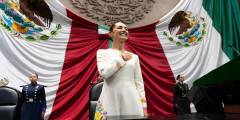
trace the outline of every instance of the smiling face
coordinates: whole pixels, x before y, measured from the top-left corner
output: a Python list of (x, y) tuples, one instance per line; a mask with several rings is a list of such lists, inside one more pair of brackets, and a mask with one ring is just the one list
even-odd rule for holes
[(120, 22), (118, 22), (114, 24), (112, 30), (110, 32), (110, 36), (114, 39), (112, 40), (116, 40), (120, 42), (125, 42), (128, 38), (128, 30), (126, 25)]

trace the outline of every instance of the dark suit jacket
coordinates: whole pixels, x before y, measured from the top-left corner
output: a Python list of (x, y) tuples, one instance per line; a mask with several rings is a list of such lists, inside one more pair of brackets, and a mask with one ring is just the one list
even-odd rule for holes
[(24, 86), (23, 85), (22, 94), (22, 102), (23, 102), (21, 114), (21, 120), (42, 120), (42, 113), (45, 112), (46, 108), (46, 101), (45, 90), (43, 85), (35, 84), (29, 84)]
[(187, 114), (191, 112), (190, 109), (190, 100), (188, 99), (189, 89), (187, 84), (186, 83), (180, 84), (182, 83), (177, 83), (174, 87), (174, 91), (173, 89), (174, 95), (174, 112), (178, 114)]

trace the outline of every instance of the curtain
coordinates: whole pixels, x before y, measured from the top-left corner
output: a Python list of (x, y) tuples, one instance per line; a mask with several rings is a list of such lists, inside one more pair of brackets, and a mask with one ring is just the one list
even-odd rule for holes
[[(68, 11), (68, 16), (73, 20), (72, 25), (71, 32), (68, 44), (66, 49), (64, 65), (63, 65), (61, 78), (52, 110), (52, 112), (49, 118), (50, 120), (67, 119), (71, 119), (78, 120), (79, 118), (84, 119), (88, 119), (89, 112), (88, 114), (89, 107), (88, 103), (89, 97), (90, 83), (96, 81), (98, 74), (96, 62), (96, 53), (98, 49), (108, 48), (108, 35), (98, 35), (97, 29), (97, 25), (93, 23), (87, 21), (79, 17)], [(148, 106), (148, 110), (151, 115), (158, 114), (162, 114), (167, 115), (172, 114), (173, 110), (173, 102), (172, 91), (173, 83), (175, 83), (173, 75), (166, 59), (162, 48), (156, 35), (155, 29), (156, 23), (150, 25), (139, 28), (132, 29), (128, 30), (130, 31), (129, 38), (126, 44), (126, 49), (138, 55), (139, 55), (141, 67), (145, 85), (146, 97)]]
[(52, 110), (52, 112), (49, 118), (51, 120), (69, 120), (67, 119), (79, 120), (79, 118), (84, 119), (88, 119), (88, 111), (89, 107), (88, 103), (89, 97), (90, 84), (92, 81), (96, 81), (97, 77), (96, 55), (96, 51), (100, 48), (108, 48), (108, 41), (98, 40), (97, 25), (89, 22), (78, 17), (71, 12), (67, 11), (69, 18), (73, 19), (71, 31), (69, 41), (66, 50), (65, 56), (65, 60), (63, 65), (61, 78), (55, 101)]
[(126, 44), (126, 48), (139, 56), (141, 68), (145, 85), (146, 96), (148, 107), (148, 111), (150, 115), (154, 115), (159, 114), (168, 115), (172, 113), (173, 111), (173, 95), (172, 93), (173, 85), (175, 82), (174, 76), (168, 62), (158, 38), (155, 31), (156, 27), (156, 23), (142, 27), (129, 30), (130, 34), (129, 40)]
[(213, 21), (213, 24), (214, 26), (221, 35), (222, 37), (222, 45), (223, 49), (229, 58), (232, 59), (238, 56), (237, 51), (240, 52), (240, 10), (238, 2), (238, 0), (203, 0), (203, 6), (209, 14)]

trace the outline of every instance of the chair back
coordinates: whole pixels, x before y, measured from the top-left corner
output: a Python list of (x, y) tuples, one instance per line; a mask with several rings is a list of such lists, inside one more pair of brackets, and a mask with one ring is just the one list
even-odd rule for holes
[(17, 90), (16, 89), (4, 86), (0, 87), (0, 119), (3, 120), (15, 120), (20, 119), (20, 92)]
[(90, 89), (89, 100), (90, 101), (89, 104), (89, 118), (90, 120), (94, 120), (94, 117), (97, 104), (99, 98), (102, 91), (103, 83), (104, 82), (100, 82), (96, 83), (90, 83), (92, 84)]

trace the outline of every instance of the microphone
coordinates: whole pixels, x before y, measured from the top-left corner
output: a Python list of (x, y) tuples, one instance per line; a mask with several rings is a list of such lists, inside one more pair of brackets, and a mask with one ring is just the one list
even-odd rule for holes
[(231, 47), (234, 51), (235, 52), (236, 52), (239, 57), (240, 55), (240, 53), (236, 48), (229, 44), (228, 47)]

